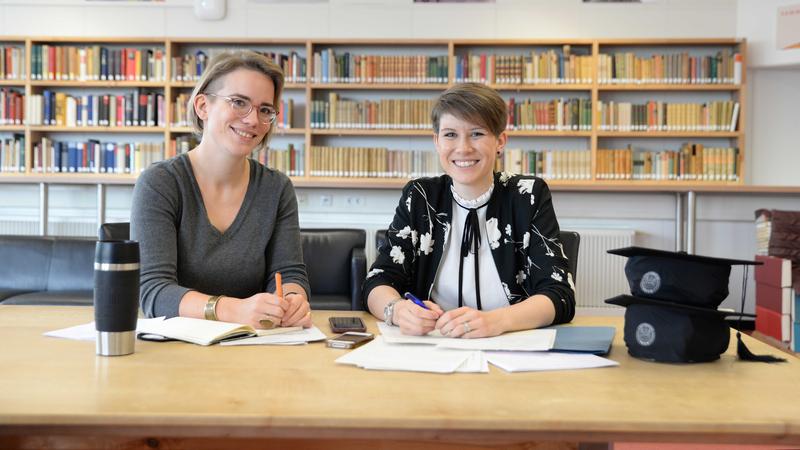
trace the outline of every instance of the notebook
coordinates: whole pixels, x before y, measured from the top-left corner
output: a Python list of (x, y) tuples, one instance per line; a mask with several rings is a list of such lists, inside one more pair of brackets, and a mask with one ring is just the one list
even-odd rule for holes
[(609, 352), (615, 333), (615, 327), (599, 326), (558, 326), (549, 328), (556, 330), (556, 337), (551, 351), (556, 352), (571, 352), (590, 353), (598, 355), (604, 355)]
[(200, 345), (206, 346), (227, 340), (256, 336), (264, 336), (301, 330), (303, 327), (281, 327), (270, 329), (256, 329), (249, 325), (184, 317), (175, 317), (161, 321), (148, 323), (144, 326), (136, 327), (140, 338), (151, 338), (157, 336), (184, 341)]

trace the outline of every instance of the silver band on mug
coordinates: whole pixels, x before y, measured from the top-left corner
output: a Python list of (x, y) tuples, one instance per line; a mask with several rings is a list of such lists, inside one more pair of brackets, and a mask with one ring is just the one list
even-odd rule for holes
[(110, 332), (97, 331), (96, 340), (96, 354), (103, 356), (120, 356), (134, 353), (134, 349), (136, 337), (136, 331)]
[(126, 271), (139, 270), (141, 264), (137, 263), (125, 263), (121, 264), (109, 263), (102, 263), (94, 262), (94, 270), (107, 272), (114, 271)]

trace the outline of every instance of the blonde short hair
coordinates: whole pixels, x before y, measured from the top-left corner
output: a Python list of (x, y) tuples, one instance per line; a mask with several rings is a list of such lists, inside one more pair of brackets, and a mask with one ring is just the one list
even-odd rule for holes
[(493, 89), (480, 83), (462, 83), (452, 86), (439, 96), (432, 109), (431, 116), (434, 132), (438, 134), (441, 117), (445, 114), (450, 114), (460, 119), (482, 126), (497, 137), (506, 129), (508, 113), (506, 104), (500, 95)]
[[(204, 126), (203, 121), (197, 116), (194, 106), (196, 97), (207, 92), (211, 93), (220, 88), (220, 80), (226, 75), (239, 69), (246, 69), (255, 71), (262, 74), (271, 80), (275, 86), (274, 99), (276, 110), (279, 109), (281, 97), (284, 85), (284, 75), (281, 67), (267, 57), (250, 50), (232, 52), (224, 52), (212, 58), (200, 79), (195, 86), (189, 99), (187, 111), (190, 124), (196, 134), (202, 135)], [(266, 149), (276, 125), (273, 123), (264, 139), (256, 146), (255, 150)]]

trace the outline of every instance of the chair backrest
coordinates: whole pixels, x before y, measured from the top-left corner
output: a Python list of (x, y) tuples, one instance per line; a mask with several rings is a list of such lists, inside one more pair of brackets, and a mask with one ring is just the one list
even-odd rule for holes
[(78, 237), (5, 236), (0, 236), (0, 272), (0, 289), (16, 289), (34, 291), (92, 290), (94, 271), (93, 267), (95, 244), (94, 239)]
[[(559, 233), (559, 238), (563, 246), (565, 254), (567, 255), (570, 270), (573, 275), (574, 282), (577, 284), (577, 274), (578, 258), (580, 242), (580, 236), (578, 232), (561, 230)], [(386, 240), (386, 229), (376, 230), (375, 241), (376, 248), (379, 248)]]
[(101, 240), (126, 240), (130, 239), (130, 224), (127, 222), (122, 222), (118, 223), (104, 223), (99, 227), (98, 234), (98, 238)]
[[(312, 308), (316, 306), (314, 302), (315, 297), (333, 301), (337, 299), (341, 301), (345, 309), (361, 309), (360, 294), (361, 286), (366, 276), (366, 267), (364, 250), (366, 242), (366, 232), (361, 229), (301, 229), (304, 262), (305, 262), (311, 290)], [(327, 308), (332, 308), (330, 304), (320, 306)]]
[(561, 230), (559, 233), (559, 238), (563, 246), (564, 252), (567, 256), (570, 270), (573, 276), (573, 280), (577, 286), (577, 274), (578, 260), (580, 241), (580, 236), (578, 232)]

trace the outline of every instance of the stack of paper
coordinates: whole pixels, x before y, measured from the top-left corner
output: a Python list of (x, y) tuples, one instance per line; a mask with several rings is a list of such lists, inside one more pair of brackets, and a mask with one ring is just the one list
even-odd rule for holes
[(441, 373), (466, 372), (487, 373), (489, 362), (508, 372), (576, 369), (615, 366), (616, 362), (591, 354), (550, 352), (556, 339), (557, 329), (526, 330), (493, 337), (472, 339), (448, 338), (435, 331), (425, 336), (413, 336), (403, 335), (398, 328), (378, 322), (381, 335), (372, 342), (336, 359), (337, 363), (354, 365), (367, 369), (413, 371)]
[(366, 369), (379, 370), (394, 370), (442, 373), (465, 372), (488, 372), (488, 364), (482, 353), (478, 351), (453, 350), (441, 349), (431, 345), (399, 345), (386, 343), (384, 336), (377, 336), (373, 341), (358, 348), (337, 359), (336, 363), (355, 365)]

